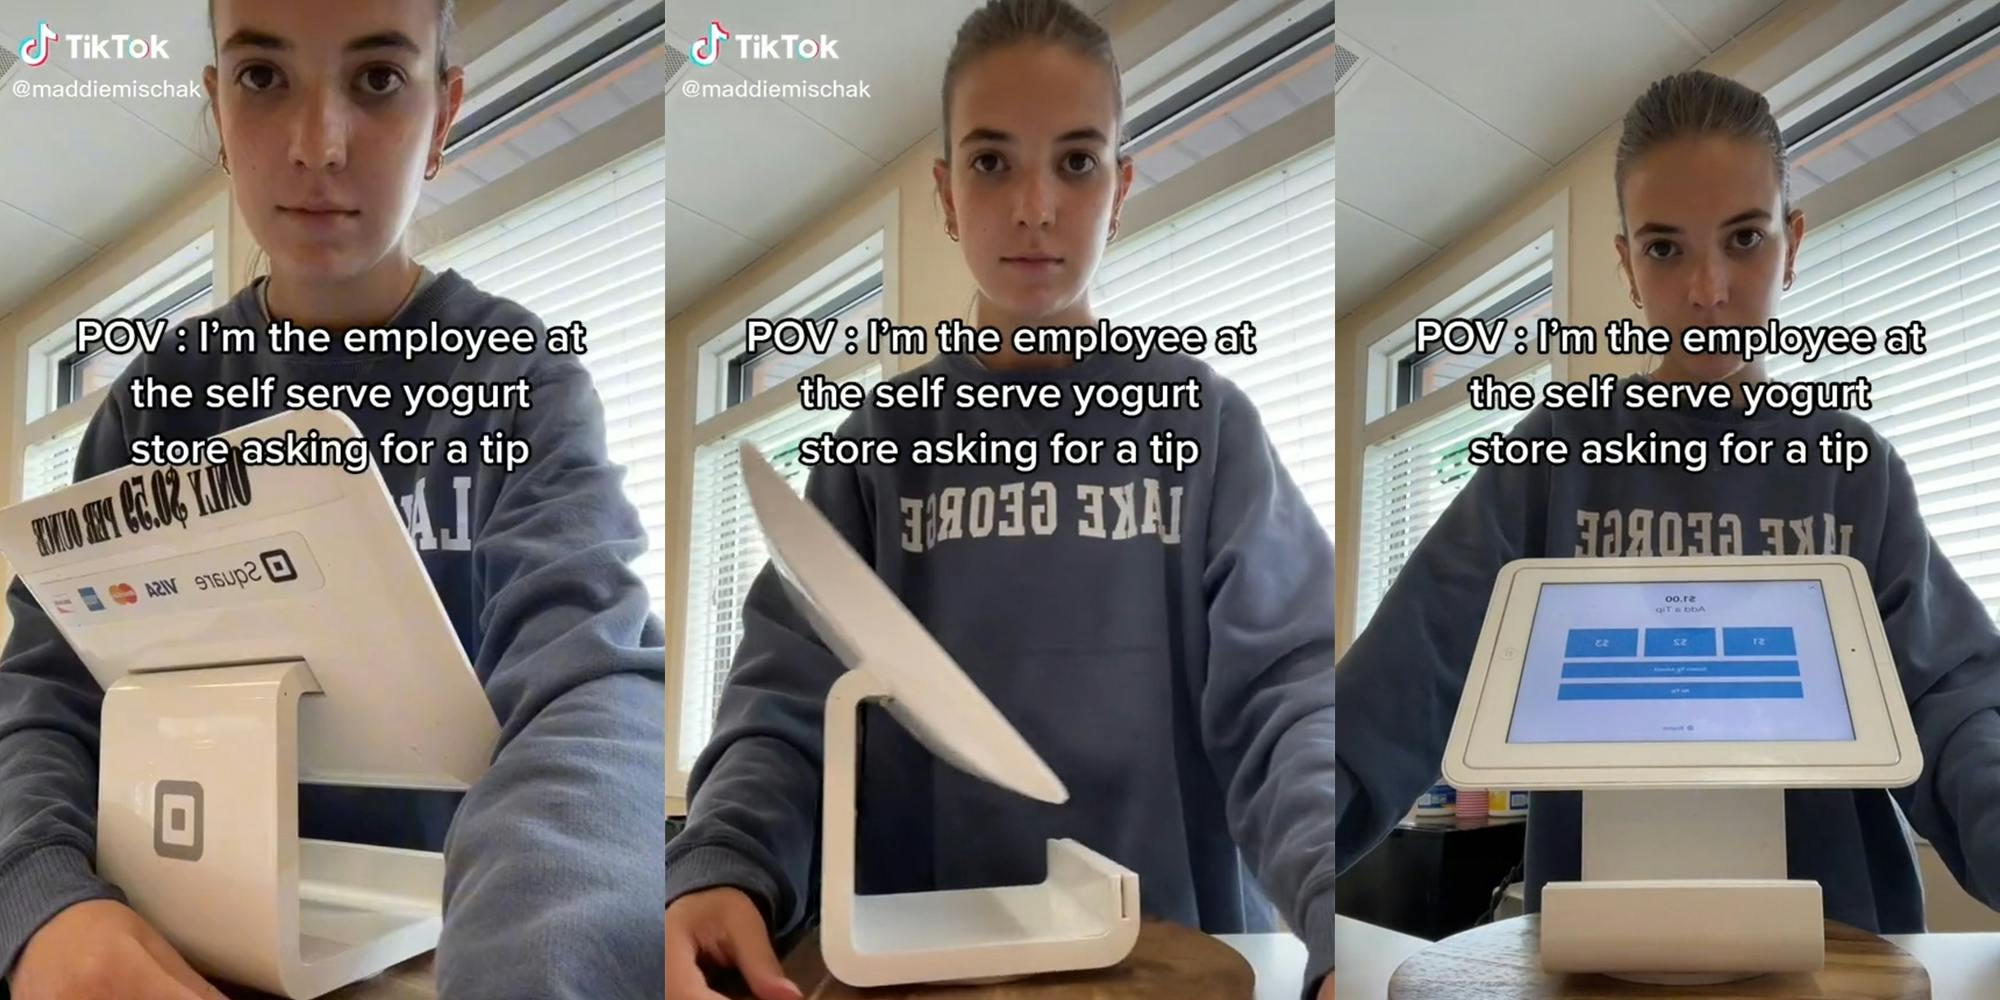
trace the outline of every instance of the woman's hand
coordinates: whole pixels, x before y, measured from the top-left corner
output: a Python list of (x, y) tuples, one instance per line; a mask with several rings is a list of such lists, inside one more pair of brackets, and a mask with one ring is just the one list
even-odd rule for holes
[(71, 905), (49, 920), (29, 939), (8, 979), (14, 1000), (101, 1000), (112, 996), (124, 1000), (228, 1000), (192, 969), (177, 951), (137, 913), (115, 900), (93, 900)]
[(724, 887), (690, 893), (675, 900), (665, 913), (666, 1000), (727, 1000), (709, 988), (697, 961), (705, 958), (718, 965), (737, 969), (758, 1000), (803, 1000), (803, 992), (783, 975), (761, 912), (748, 895), (737, 889)]

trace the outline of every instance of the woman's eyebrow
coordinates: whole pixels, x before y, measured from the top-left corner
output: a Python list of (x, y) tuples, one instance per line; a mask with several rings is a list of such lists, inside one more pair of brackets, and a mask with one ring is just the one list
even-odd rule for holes
[[(974, 142), (987, 141), (1002, 144), (1014, 142), (1016, 137), (1008, 133), (994, 129), (981, 127), (970, 130), (961, 139), (959, 145), (963, 146)], [(1103, 130), (1092, 127), (1070, 130), (1057, 137), (1056, 142), (1063, 143), (1078, 141), (1093, 141), (1103, 143), (1109, 143)]]
[[(1720, 226), (1724, 228), (1750, 221), (1767, 221), (1772, 218), (1771, 213), (1763, 209), (1752, 209), (1740, 213), (1724, 221)], [(1683, 232), (1679, 227), (1660, 223), (1646, 223), (1634, 231), (1634, 235), (1662, 234), (1673, 235)]]
[[(383, 49), (403, 50), (413, 55), (421, 55), (421, 49), (413, 39), (401, 32), (391, 30), (358, 37), (344, 46), (347, 52), (371, 51)], [(282, 51), (289, 51), (293, 46), (288, 40), (268, 32), (246, 28), (234, 32), (222, 47), (224, 51), (242, 48)]]

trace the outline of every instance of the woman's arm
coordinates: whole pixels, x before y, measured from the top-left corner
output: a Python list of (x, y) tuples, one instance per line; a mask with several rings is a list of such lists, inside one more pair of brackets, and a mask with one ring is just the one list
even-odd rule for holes
[[(76, 903), (94, 899), (123, 899), (122, 893), (94, 873), (100, 710), (105, 692), (18, 578), (8, 589), (7, 600), (13, 623), (0, 664), (0, 978), (9, 972), (29, 938), (57, 913)], [(79, 447), (74, 482), (129, 465), (123, 423), (116, 403), (128, 380), (121, 380), (92, 417)]]
[[(1338, 750), (1338, 869), (1343, 872), (1385, 839), (1424, 791), (1436, 782), (1494, 581), (1506, 562), (1543, 554), (1546, 548), (1547, 470), (1538, 467), (1502, 466), (1480, 468), (1424, 536), (1336, 669), (1341, 738)], [(1547, 438), (1552, 431), (1547, 411), (1536, 410), (1510, 432), (1516, 438)]]
[(1939, 549), (1920, 516), (1913, 482), (1903, 460), (1886, 444), (1878, 443), (1878, 460), (1885, 463), (1883, 531), (1870, 573), (1888, 642), (1896, 662), (1924, 758), (1924, 770), (1915, 785), (1892, 792), (1914, 828), (1929, 841), (1965, 890), (1988, 906), (2000, 911), (2000, 635), (1988, 610)]
[[(667, 860), (668, 899), (720, 885), (741, 889), (759, 905), (772, 936), (786, 938), (817, 911), (816, 856), (821, 791), (825, 697), (845, 669), (796, 608), (772, 565), (766, 564), (750, 588), (743, 609), (744, 633), (720, 699), (714, 733), (690, 773), (688, 826), (671, 844)], [(821, 465), (810, 472), (804, 495), (865, 560), (873, 550), (869, 513), (855, 468)]]
[(532, 444), (531, 463), (507, 478), (469, 553), (481, 607), (477, 664), (502, 730), (491, 769), (467, 792), (446, 839), (445, 923), (439, 946), (438, 978), (441, 996), (564, 1000), (658, 997), (662, 982), (664, 767), (664, 643), (644, 585), (627, 564), (647, 547), (644, 529), (622, 489), (623, 470), (608, 460), (601, 403), (583, 366), (567, 357), (547, 362), (532, 377), (534, 407), (518, 411), (515, 433)]
[(1232, 388), (1223, 395), (1208, 524), (1203, 588), (1208, 596), (1208, 673), (1200, 695), (1201, 730), (1210, 760), (1223, 787), (1230, 831), (1254, 872), (1308, 948), (1307, 988), (1311, 996), (1333, 965), (1334, 869), (1334, 558), (1331, 544), (1299, 488), (1282, 465), (1248, 399)]

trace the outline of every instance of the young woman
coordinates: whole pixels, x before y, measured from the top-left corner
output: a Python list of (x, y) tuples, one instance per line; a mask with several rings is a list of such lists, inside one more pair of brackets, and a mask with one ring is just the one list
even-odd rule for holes
[[(1785, 796), (1791, 877), (1819, 881), (1828, 918), (1883, 933), (1915, 932), (1924, 927), (1922, 884), (1902, 816), (1931, 842), (1962, 885), (1987, 904), (2000, 908), (2000, 637), (1991, 618), (1927, 533), (1904, 462), (1863, 420), (1845, 413), (1744, 416), (1741, 407), (1659, 412), (1619, 408), (1606, 412), (1534, 411), (1513, 432), (1521, 438), (1585, 439), (1660, 434), (1715, 443), (1721, 435), (1812, 440), (1835, 429), (1870, 442), (1875, 458), (1850, 474), (1833, 465), (1713, 466), (1697, 475), (1676, 467), (1488, 467), (1475, 474), (1416, 550), (1337, 670), (1340, 717), (1339, 856), (1342, 870), (1376, 846), (1436, 778), (1481, 623), (1465, 609), (1484, 606), (1501, 565), (1522, 557), (1843, 554), (1866, 565), (1927, 765), (1917, 785), (1900, 790), (1792, 790)], [(1658, 82), (1629, 110), (1615, 163), (1622, 229), (1614, 244), (1633, 304), (1652, 326), (1763, 326), (1790, 283), (1805, 223), (1789, 202), (1783, 141), (1765, 98), (1725, 78), (1691, 71)], [(1580, 811), (1576, 794), (1535, 794), (1525, 860), (1529, 908), (1537, 911), (1543, 884), (1580, 878)], [(1763, 362), (1672, 351), (1646, 379), (1744, 385), (1767, 379)]]
[[(1277, 459), (1247, 398), (1194, 359), (1096, 356), (1080, 362), (1008, 353), (939, 356), (909, 377), (943, 374), (950, 382), (1072, 383), (1201, 380), (1200, 410), (1076, 421), (1056, 412), (858, 411), (840, 433), (910, 442), (956, 433), (1142, 439), (1165, 428), (1201, 441), (1205, 458), (1194, 468), (1044, 465), (1025, 476), (1005, 467), (825, 466), (814, 469), (805, 492), (1065, 781), (1072, 797), (1060, 807), (1024, 800), (950, 768), (892, 724), (868, 726), (863, 755), (857, 888), (882, 893), (1040, 882), (1045, 839), (1071, 836), (1138, 872), (1147, 913), (1213, 932), (1274, 930), (1267, 893), (1310, 945), (1314, 992), (1332, 958), (1332, 556), (1330, 543)], [(949, 235), (959, 242), (978, 291), (972, 320), (1012, 333), (1016, 326), (1095, 323), (1087, 286), (1117, 221), (1133, 168), (1120, 154), (1119, 74), (1104, 30), (1059, 0), (999, 0), (972, 14), (960, 30), (943, 83), (945, 150), (933, 169)], [(767, 568), (745, 602), (746, 632), (723, 696), (715, 736), (693, 769), (689, 827), (669, 845), (668, 997), (708, 997), (701, 960), (735, 966), (764, 1000), (798, 996), (781, 974), (769, 937), (787, 937), (815, 916), (823, 697), (844, 666), (817, 640)]]
[[(136, 410), (126, 391), (133, 376), (198, 385), (275, 375), (280, 382), (531, 382), (533, 408), (472, 416), (363, 411), (349, 413), (367, 437), (472, 441), (495, 429), (532, 443), (531, 463), (513, 471), (438, 461), (422, 467), (380, 465), (380, 474), (401, 504), (423, 563), (496, 710), (503, 736), (490, 770), (463, 798), (302, 787), (305, 835), (445, 851), (445, 920), (437, 961), (440, 996), (475, 998), (658, 998), (662, 973), (653, 950), (662, 928), (663, 635), (642, 584), (627, 565), (647, 539), (606, 450), (601, 408), (586, 371), (570, 355), (493, 355), (479, 362), (363, 356), (179, 355), (170, 350), (136, 359), (89, 425), (78, 459), (79, 480), (126, 465), (128, 442), (145, 437), (204, 438), (269, 413)], [(375, 0), (303, 4), (285, 0), (217, 0), (211, 12), (218, 55), (205, 75), (236, 208), (270, 261), (270, 272), (211, 315), (226, 325), (262, 330), (275, 320), (342, 330), (352, 326), (542, 327), (524, 308), (480, 291), (455, 273), (429, 274), (403, 246), (422, 182), (436, 173), (463, 85), (444, 48), (452, 15), (449, 0)], [(220, 998), (168, 943), (173, 927), (152, 928), (92, 871), (99, 687), (28, 593), (17, 584), (8, 597), (15, 624), (0, 665), (0, 961), (16, 1000)]]

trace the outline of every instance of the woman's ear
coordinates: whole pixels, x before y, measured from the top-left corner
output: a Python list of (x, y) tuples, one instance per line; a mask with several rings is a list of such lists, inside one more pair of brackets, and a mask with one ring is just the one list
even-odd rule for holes
[(950, 185), (950, 167), (946, 160), (941, 158), (934, 160), (933, 173), (936, 191), (945, 215), (946, 232), (955, 242), (960, 238), (955, 208)]
[(440, 85), (440, 100), (434, 124), (434, 131), (425, 179), (433, 178), (441, 168), (443, 151), (464, 99), (464, 75), (461, 67), (450, 67)]
[(1789, 290), (1795, 275), (1795, 263), (1805, 229), (1805, 219), (1801, 210), (1793, 209), (1786, 218), (1787, 241), (1784, 274), (1784, 285)]
[(1628, 286), (1628, 294), (1635, 307), (1642, 307), (1636, 285), (1636, 278), (1632, 270), (1629, 249), (1629, 242), (1623, 233), (1614, 236), (1614, 248), (1618, 258), (1618, 269)]
[(1115, 195), (1107, 241), (1117, 235), (1123, 205), (1135, 176), (1134, 160), (1129, 156), (1120, 156), (1118, 160), (1118, 185)]
[(204, 68), (202, 76), (202, 84), (208, 99), (208, 110), (215, 126), (220, 158), (226, 172), (226, 148), (221, 145), (223, 135), (220, 120), (218, 89), (218, 69), (211, 65)]

